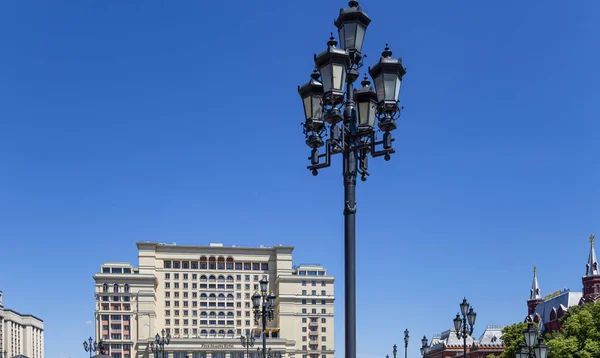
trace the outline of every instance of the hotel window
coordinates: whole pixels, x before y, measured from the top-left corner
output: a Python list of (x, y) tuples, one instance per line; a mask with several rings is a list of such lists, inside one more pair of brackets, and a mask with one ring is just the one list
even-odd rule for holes
[(316, 295), (316, 290), (312, 290), (311, 293), (311, 295)]
[(326, 295), (326, 291), (324, 290), (322, 290), (321, 293), (321, 295)]
[(216, 267), (215, 262), (209, 262), (209, 269), (214, 270)]
[(311, 309), (312, 314), (316, 314), (317, 312), (317, 310), (313, 308), (312, 311)]
[(246, 290), (250, 290), (250, 284), (245, 284), (245, 288)]
[(249, 275), (245, 275), (245, 279), (246, 281), (250, 281), (250, 277), (252, 276)]
[(262, 263), (261, 266), (261, 270), (265, 271), (268, 270), (268, 263)]
[(307, 332), (307, 328), (306, 327), (302, 327), (302, 332)]
[(177, 298), (179, 297), (179, 292), (174, 292), (174, 297)]
[(197, 279), (197, 274), (192, 274), (192, 279), (195, 280)]
[(258, 281), (259, 280), (259, 276), (258, 275), (254, 275), (253, 279), (254, 277), (254, 281)]
[(170, 279), (170, 273), (165, 273), (165, 279)]
[(225, 269), (225, 267), (224, 263), (220, 262), (217, 264), (218, 269), (221, 270)]
[(175, 325), (179, 325), (180, 324), (180, 320), (179, 319), (175, 319), (174, 321)]
[(170, 289), (170, 283), (168, 282), (165, 283), (165, 288), (168, 289)]
[(303, 303), (301, 304), (307, 304), (307, 300), (305, 299), (304, 298), (301, 302)]
[(179, 279), (179, 274), (177, 273), (174, 274), (174, 279)]
[(250, 312), (249, 311), (245, 311), (245, 315), (246, 317), (250, 317)]
[(306, 281), (302, 281), (302, 286), (306, 286)]
[(321, 304), (324, 304), (322, 305), (327, 304), (327, 300), (321, 300)]
[(165, 301), (165, 306), (170, 307), (170, 301)]
[(327, 341), (326, 340), (326, 336), (323, 336), (321, 337), (323, 342)]
[(251, 264), (249, 263), (244, 263), (244, 270), (251, 270)]
[(255, 291), (259, 289), (258, 286), (258, 284), (254, 284), (253, 286), (255, 287), (253, 287)]
[(242, 270), (242, 264), (240, 263), (235, 263), (235, 269), (238, 270)]
[(326, 314), (326, 309), (321, 309), (321, 314)]
[(183, 274), (183, 279), (186, 280), (188, 279), (188, 274)]
[[(192, 284), (192, 289), (197, 289), (197, 284), (195, 283)], [(195, 292), (194, 293), (195, 295)]]
[(179, 288), (179, 283), (177, 282), (174, 283), (174, 288), (177, 289)]
[(321, 286), (326, 286), (326, 282), (324, 281), (322, 281), (321, 284)]
[(302, 318), (302, 323), (307, 323), (307, 318), (305, 317)]
[(166, 325), (170, 325), (170, 319), (165, 319), (165, 323)]
[(302, 313), (304, 314), (308, 313), (307, 312), (306, 308), (302, 308)]
[(197, 269), (198, 268), (198, 264), (195, 262), (194, 261), (191, 265), (192, 270), (193, 269)]
[(182, 266), (184, 270), (185, 269), (189, 269), (189, 263), (187, 262), (183, 262)]
[(321, 323), (326, 323), (326, 318), (321, 318)]
[(169, 261), (164, 261), (164, 268), (171, 268), (171, 262)]
[(165, 310), (165, 316), (170, 316), (170, 310)]
[(303, 345), (302, 348), (302, 350), (306, 351), (307, 350), (307, 346), (305, 345)]
[(311, 282), (312, 286), (316, 286), (316, 281), (313, 281)]
[(188, 283), (184, 283), (183, 286), (184, 289), (188, 289)]
[(188, 298), (188, 292), (184, 292), (184, 296), (182, 297), (187, 298)]
[(306, 336), (302, 336), (302, 341), (307, 341), (307, 337)]
[(249, 326), (250, 324), (250, 320), (246, 320), (245, 323), (246, 326)]
[(180, 262), (176, 261), (174, 262), (173, 263), (173, 268), (175, 269), (179, 269), (180, 267)]
[(237, 308), (241, 308), (241, 302), (237, 302), (236, 305)]
[(241, 284), (236, 284), (236, 289), (241, 290)]
[(326, 327), (322, 327), (321, 330), (321, 332), (326, 332)]
[(257, 271), (261, 268), (260, 267), (259, 263), (253, 263), (253, 270)]
[(184, 319), (183, 322), (184, 325), (189, 325), (189, 320), (188, 319)]
[(226, 265), (228, 271), (229, 270), (233, 270), (233, 263), (228, 262)]
[(205, 262), (201, 262), (200, 265), (200, 269), (207, 269), (207, 264)]

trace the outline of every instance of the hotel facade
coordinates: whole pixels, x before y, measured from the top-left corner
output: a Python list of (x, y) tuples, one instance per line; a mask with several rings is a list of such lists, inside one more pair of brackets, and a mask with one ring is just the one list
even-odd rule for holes
[[(99, 273), (94, 275), (96, 306), (96, 339), (104, 342), (109, 356), (116, 358), (154, 357), (148, 343), (163, 329), (171, 335), (171, 341), (165, 348), (165, 358), (257, 358), (257, 348), (262, 347), (262, 334), (267, 338), (267, 346), (276, 356), (296, 358), (334, 358), (334, 278), (320, 265), (292, 265), (293, 247), (284, 246), (249, 248), (211, 244), (207, 246), (185, 246), (140, 241), (138, 247), (138, 268), (128, 263), (108, 262), (102, 265)], [(251, 297), (259, 288), (259, 282), (265, 276), (269, 282), (269, 291), (277, 295), (274, 319), (267, 322), (267, 330), (262, 332), (262, 322), (255, 323)], [(254, 347), (243, 347), (239, 337), (253, 335), (256, 339)]]
[(44, 358), (44, 326), (42, 320), (30, 314), (21, 314), (13, 310), (3, 308), (3, 294), (0, 290), (0, 352), (0, 356), (6, 352), (6, 357)]

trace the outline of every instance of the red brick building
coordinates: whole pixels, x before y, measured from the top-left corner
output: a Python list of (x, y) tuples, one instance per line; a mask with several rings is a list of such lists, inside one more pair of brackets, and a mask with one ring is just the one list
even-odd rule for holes
[(529, 300), (527, 301), (528, 313), (525, 322), (529, 318), (542, 327), (542, 331), (547, 332), (553, 332), (561, 328), (559, 320), (566, 312), (569, 308), (589, 302), (595, 302), (600, 301), (600, 274), (597, 257), (595, 252), (594, 243), (595, 238), (592, 234), (589, 239), (590, 245), (590, 249), (586, 266), (585, 274), (582, 278), (583, 288), (581, 292), (576, 292), (566, 289), (557, 291), (542, 298), (540, 289), (537, 278), (536, 268), (534, 266), (534, 276)]

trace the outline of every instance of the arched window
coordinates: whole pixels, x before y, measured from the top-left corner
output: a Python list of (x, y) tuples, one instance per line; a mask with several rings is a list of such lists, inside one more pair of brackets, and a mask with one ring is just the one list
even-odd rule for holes
[(207, 276), (205, 275), (201, 275), (200, 277), (200, 281), (202, 282), (206, 282), (207, 278)]
[(104, 283), (103, 286), (103, 292), (108, 292), (108, 284)]
[(218, 281), (220, 282), (224, 282), (225, 281), (225, 277), (223, 275), (219, 275), (218, 277)]
[(221, 311), (221, 312), (218, 313), (218, 316), (221, 317), (225, 316), (225, 313)]
[(227, 296), (227, 300), (233, 300), (234, 297), (233, 294), (228, 294)]
[(207, 295), (204, 293), (203, 292), (200, 296), (201, 299), (207, 299)]
[(115, 283), (113, 287), (114, 291), (112, 292), (117, 293), (119, 292), (119, 288), (118, 284)]
[(550, 321), (552, 321), (556, 320), (557, 316), (557, 312), (555, 308), (552, 308), (552, 310), (550, 314)]
[(216, 278), (214, 275), (210, 275), (209, 277), (209, 281), (214, 282)]
[(225, 330), (221, 329), (220, 329), (218, 333), (221, 335), (224, 335), (225, 334)]
[(233, 282), (234, 280), (233, 276), (229, 275), (228, 277), (227, 275), (227, 282)]
[(211, 293), (209, 296), (209, 299), (215, 299), (216, 298), (215, 294)]
[(210, 332), (211, 335), (215, 335), (216, 333), (217, 332), (213, 329), (211, 329)]
[(129, 286), (130, 285), (126, 284), (124, 286), (124, 291), (125, 293), (129, 293)]
[(201, 318), (202, 317), (206, 317), (207, 316), (207, 312), (203, 311), (200, 313)]
[(202, 329), (200, 333), (202, 335), (207, 335), (208, 333), (206, 329)]
[(227, 313), (228, 318), (229, 317), (234, 317), (234, 313), (230, 311)]
[(215, 317), (216, 315), (217, 314), (213, 311), (212, 310), (209, 314), (210, 317)]
[(234, 335), (234, 331), (230, 329), (230, 330), (227, 331), (227, 334), (230, 335)]
[(220, 299), (224, 299), (225, 298), (224, 294), (219, 294), (218, 297)]

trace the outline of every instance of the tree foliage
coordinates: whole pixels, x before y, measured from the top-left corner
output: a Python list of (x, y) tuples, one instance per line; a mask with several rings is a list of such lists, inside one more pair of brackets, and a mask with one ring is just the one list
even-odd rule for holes
[[(527, 323), (518, 323), (505, 327), (502, 331), (502, 339), (504, 343), (505, 347), (505, 351), (496, 358), (514, 358), (516, 354), (520, 348), (521, 344), (525, 344), (525, 339), (523, 333), (523, 331), (527, 329)], [(533, 324), (536, 326), (537, 330), (537, 325)]]
[(548, 335), (547, 339), (547, 343), (549, 347), (549, 358), (600, 358), (600, 304), (589, 303), (584, 305), (571, 307), (561, 319), (562, 327), (560, 331)]

